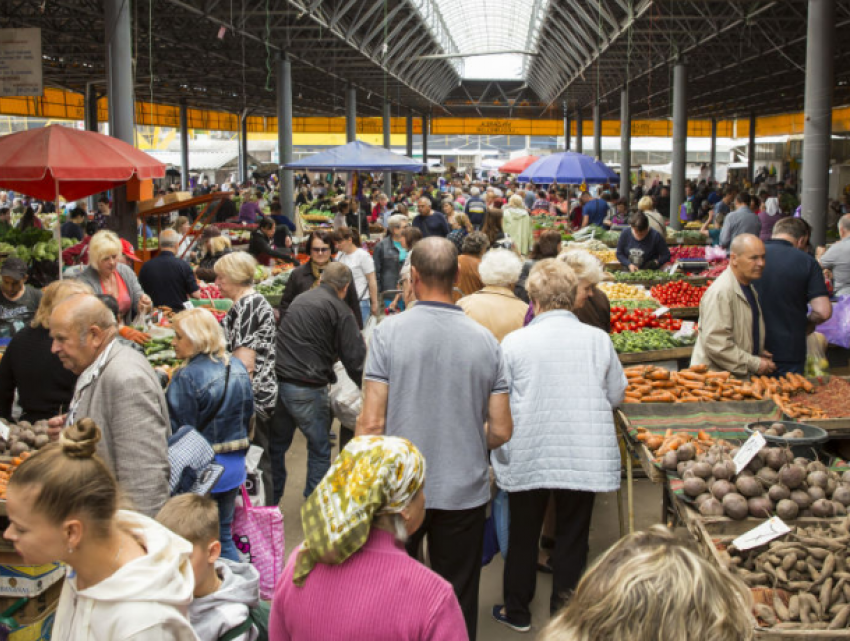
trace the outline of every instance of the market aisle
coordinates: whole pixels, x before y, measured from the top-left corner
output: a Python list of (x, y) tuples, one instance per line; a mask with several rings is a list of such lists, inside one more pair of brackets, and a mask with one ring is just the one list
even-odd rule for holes
[[(538, 574), (537, 595), (532, 605), (533, 626), (531, 634), (525, 635), (518, 634), (495, 622), (490, 615), (492, 605), (502, 602), (502, 582), (503, 562), (501, 556), (497, 556), (482, 572), (479, 605), (479, 632), (478, 637), (480, 641), (508, 641), (522, 639), (533, 640), (539, 630), (548, 620), (548, 607), (551, 579), (548, 575)], [(301, 433), (297, 431), (287, 461), (289, 479), (281, 505), (284, 516), (287, 557), (303, 538), (300, 514), (306, 475), (306, 442)], [(590, 536), (590, 558), (594, 559), (619, 538), (616, 493), (600, 494), (595, 507)], [(635, 525), (637, 529), (645, 528), (657, 522), (661, 508), (661, 489), (646, 479), (635, 480)], [(334, 446), (334, 457), (339, 450)], [(338, 432), (338, 425), (333, 429)]]

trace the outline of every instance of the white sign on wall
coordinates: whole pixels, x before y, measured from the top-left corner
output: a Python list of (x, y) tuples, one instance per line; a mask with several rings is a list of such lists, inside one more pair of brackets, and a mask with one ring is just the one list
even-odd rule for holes
[(0, 29), (0, 97), (21, 96), (41, 96), (43, 92), (42, 63), (41, 30), (37, 28)]

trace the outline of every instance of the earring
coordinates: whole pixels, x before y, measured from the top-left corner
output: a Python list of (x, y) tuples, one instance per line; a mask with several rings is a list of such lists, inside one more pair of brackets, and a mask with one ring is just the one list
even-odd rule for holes
[(72, 547), (69, 547), (68, 549), (68, 553), (71, 554), (73, 554), (74, 550)]

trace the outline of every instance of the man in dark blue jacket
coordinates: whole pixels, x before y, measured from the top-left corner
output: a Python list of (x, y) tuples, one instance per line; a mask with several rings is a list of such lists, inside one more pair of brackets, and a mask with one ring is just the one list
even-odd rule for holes
[(412, 225), (421, 231), (423, 238), (434, 236), (446, 237), (449, 233), (450, 229), (445, 215), (440, 212), (432, 211), (431, 204), (428, 198), (422, 197), (417, 202), (418, 215), (413, 220)]

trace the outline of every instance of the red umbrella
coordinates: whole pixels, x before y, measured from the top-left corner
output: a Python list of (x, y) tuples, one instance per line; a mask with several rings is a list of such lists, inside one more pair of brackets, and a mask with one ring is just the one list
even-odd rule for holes
[(512, 174), (520, 174), (529, 166), (538, 160), (539, 156), (530, 155), (528, 156), (515, 158), (498, 168), (499, 173)]
[(0, 137), (0, 187), (29, 195), (44, 200), (57, 200), (60, 194), (67, 200), (75, 200), (123, 185), (133, 177), (143, 180), (164, 177), (166, 166), (149, 155), (118, 139), (95, 132), (84, 131), (59, 125), (52, 125)]

